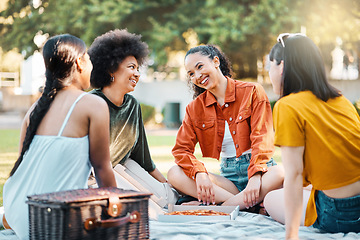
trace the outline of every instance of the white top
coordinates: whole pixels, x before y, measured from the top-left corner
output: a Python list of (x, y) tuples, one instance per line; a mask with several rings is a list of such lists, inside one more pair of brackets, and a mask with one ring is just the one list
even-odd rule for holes
[[(221, 155), (222, 158), (227, 158), (236, 157), (236, 152), (235, 145), (232, 138), (230, 131), (229, 126), (227, 121), (225, 121), (225, 129), (224, 136), (222, 144)], [(242, 153), (242, 155), (249, 153), (251, 153), (251, 149), (248, 149), (248, 150)]]
[(6, 219), (10, 226), (15, 232), (20, 239), (29, 239), (29, 217), (27, 202), (27, 196), (32, 195), (74, 189), (80, 189), (87, 188), (87, 182), (90, 172), (91, 166), (89, 158), (89, 144), (88, 135), (80, 138), (73, 138), (61, 136), (71, 114), (76, 104), (86, 93), (82, 93), (76, 100), (71, 107), (57, 136), (35, 135), (28, 150), (25, 154), (22, 162), (14, 174), (6, 182), (3, 189), (3, 202), (5, 210)]
[(224, 136), (223, 140), (221, 153), (221, 157), (225, 157), (227, 158), (232, 157), (236, 157), (236, 151), (235, 147), (230, 131), (229, 126), (227, 121), (225, 121), (225, 129)]

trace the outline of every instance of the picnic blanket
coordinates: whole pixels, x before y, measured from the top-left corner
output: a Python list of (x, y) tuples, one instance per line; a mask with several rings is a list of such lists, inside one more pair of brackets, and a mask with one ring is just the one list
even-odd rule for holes
[[(266, 216), (262, 215), (245, 212), (239, 212), (238, 216), (235, 220), (215, 221), (198, 222), (176, 223), (170, 223), (155, 221), (150, 221), (150, 239), (169, 240), (210, 240), (215, 239), (219, 240), (236, 239), (246, 240), (249, 239), (253, 240), (272, 239), (285, 239), (285, 226)], [(360, 233), (347, 233), (349, 234), (339, 233), (333, 234), (329, 233), (325, 233), (313, 227), (300, 227), (299, 235), (300, 239), (308, 240), (309, 239), (360, 239)]]
[[(249, 239), (253, 240), (276, 239), (284, 239), (285, 235), (285, 226), (266, 216), (244, 212), (240, 212), (238, 216), (235, 220), (198, 222), (176, 223), (170, 223), (151, 220), (149, 224), (150, 228), (150, 239), (169, 240), (211, 240), (215, 239), (219, 240), (236, 239), (240, 239), (245, 240)], [(328, 233), (324, 233), (317, 229), (310, 227), (300, 227), (299, 235), (300, 239), (306, 240), (313, 239), (360, 239), (360, 233), (347, 233), (349, 234), (340, 233), (332, 234)], [(2, 230), (0, 233), (0, 239), (14, 240), (18, 239), (12, 230)]]

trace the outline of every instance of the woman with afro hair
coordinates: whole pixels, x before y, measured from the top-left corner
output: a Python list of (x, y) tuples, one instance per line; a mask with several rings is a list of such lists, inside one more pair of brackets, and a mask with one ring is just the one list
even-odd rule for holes
[(128, 93), (134, 91), (140, 77), (139, 68), (145, 61), (149, 52), (147, 44), (141, 41), (141, 35), (130, 33), (126, 30), (121, 30), (117, 29), (108, 32), (96, 38), (88, 50), (93, 66), (93, 70), (91, 74), (91, 84), (95, 89), (91, 92), (101, 97), (107, 102), (110, 113), (110, 152), (112, 165), (119, 174), (115, 174), (117, 181), (118, 187), (125, 188), (134, 188), (130, 186), (134, 185), (136, 190), (145, 191), (149, 191), (153, 193), (152, 199), (156, 201), (161, 207), (165, 207), (169, 203), (175, 203), (176, 199), (176, 195), (168, 183), (166, 179), (156, 167), (151, 157), (146, 137), (144, 126), (142, 119), (140, 105), (134, 97)]

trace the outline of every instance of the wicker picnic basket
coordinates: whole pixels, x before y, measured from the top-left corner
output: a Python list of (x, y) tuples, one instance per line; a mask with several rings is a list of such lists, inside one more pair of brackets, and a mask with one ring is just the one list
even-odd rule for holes
[(116, 188), (95, 188), (93, 189), (83, 189), (57, 192), (46, 194), (28, 196), (29, 214), (29, 230), (30, 239), (53, 239), (59, 240), (63, 239), (67, 240), (74, 239), (149, 239), (148, 200), (151, 194)]

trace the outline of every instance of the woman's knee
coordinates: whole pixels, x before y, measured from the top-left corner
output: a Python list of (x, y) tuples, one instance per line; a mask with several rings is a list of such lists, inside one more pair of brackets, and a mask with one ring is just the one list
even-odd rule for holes
[(167, 178), (169, 182), (173, 185), (177, 183), (177, 181), (178, 181), (183, 177), (181, 176), (185, 174), (184, 173), (182, 169), (177, 165), (176, 165), (172, 167), (171, 167), (168, 172), (167, 174)]
[(270, 171), (274, 171), (278, 176), (283, 178), (284, 176), (284, 169), (283, 165), (278, 165), (280, 164), (273, 166), (269, 168)]
[(268, 170), (267, 174), (271, 181), (275, 183), (274, 185), (278, 185), (282, 186), (284, 179), (284, 169), (282, 165), (274, 165), (276, 166), (269, 167)]
[(280, 198), (281, 200), (283, 196), (283, 194), (281, 189), (276, 189), (278, 190), (274, 190), (267, 193), (264, 198), (264, 204), (265, 208), (268, 207), (270, 207), (274, 203), (279, 202)]
[(265, 198), (267, 194), (274, 190), (279, 189), (283, 187), (284, 176), (284, 172), (282, 166), (280, 166), (276, 165), (276, 166), (269, 167), (267, 172), (263, 175), (262, 179), (261, 194), (262, 198)]
[(274, 219), (279, 222), (284, 224), (285, 222), (285, 217), (283, 207), (284, 209), (284, 196), (283, 189), (279, 189), (271, 191), (265, 195), (263, 202), (265, 208), (268, 214)]

